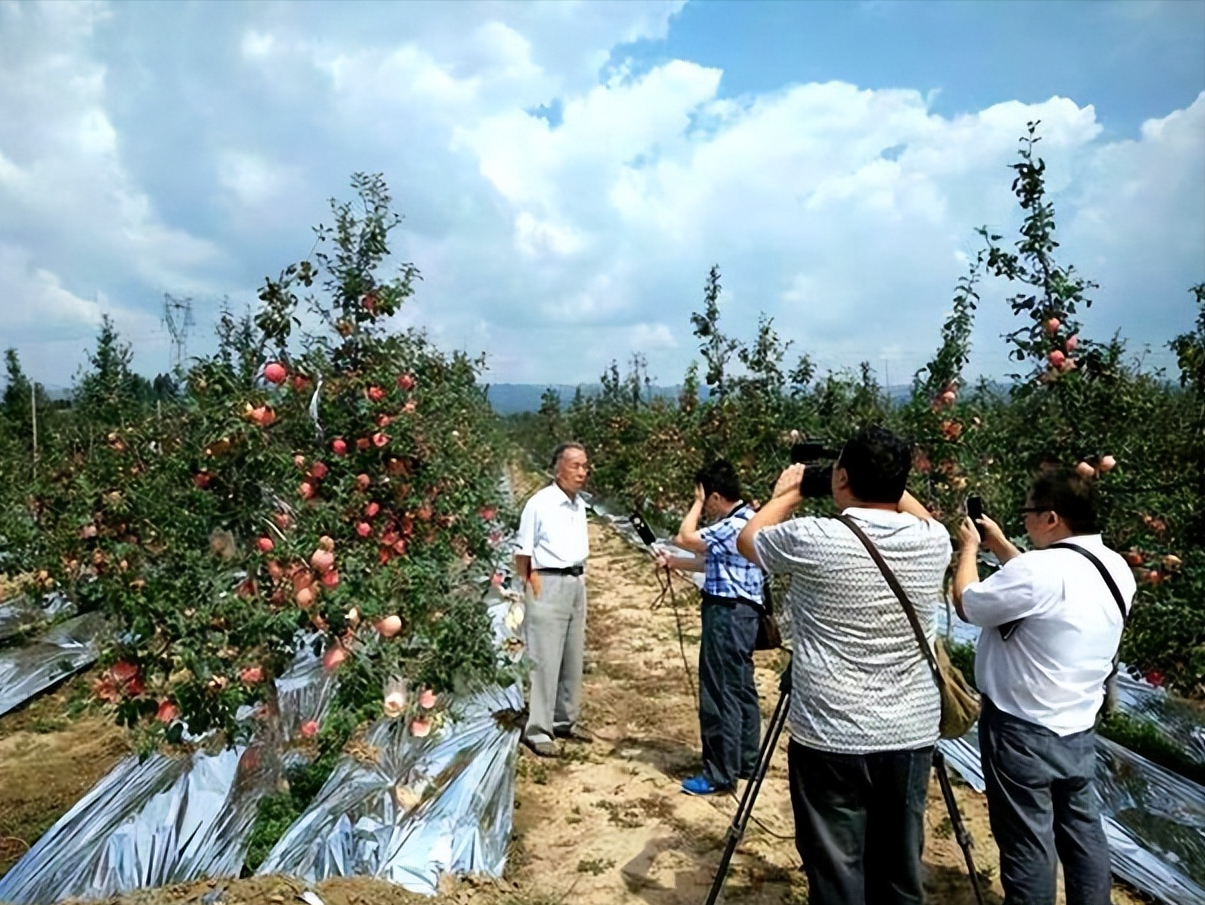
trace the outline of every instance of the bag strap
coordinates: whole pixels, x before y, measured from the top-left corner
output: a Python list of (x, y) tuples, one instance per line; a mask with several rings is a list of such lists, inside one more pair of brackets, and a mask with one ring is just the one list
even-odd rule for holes
[[(1091, 552), (1077, 545), (1059, 542), (1049, 545), (1047, 549), (1055, 548), (1072, 550), (1084, 556), (1096, 567), (1112, 595), (1121, 613), (1123, 621), (1123, 632), (1128, 620), (1128, 614), (1120, 591), (1114, 579), (1102, 562)], [(1118, 648), (1115, 652), (1110, 672), (1105, 680), (1104, 687), (1105, 691), (1100, 710), (1097, 715), (1098, 719), (1112, 710), (1113, 704), (1111, 699), (1113, 682), (1119, 672), (1120, 664), (1120, 638)]]
[(922, 652), (932, 671), (939, 686), (943, 685), (944, 679), (938, 666), (932, 649), (925, 635), (914, 607), (894, 574), (875, 545), (860, 527), (849, 517), (842, 513), (834, 517), (845, 524), (863, 544), (900, 602), (911, 624)]
[(1098, 557), (1086, 549), (1078, 545), (1060, 542), (1048, 545), (1047, 549), (1055, 548), (1073, 550), (1088, 559), (1098, 570), (1109, 589), (1121, 613), (1123, 620), (1123, 627), (1128, 619), (1128, 613), (1121, 593), (1113, 577)]

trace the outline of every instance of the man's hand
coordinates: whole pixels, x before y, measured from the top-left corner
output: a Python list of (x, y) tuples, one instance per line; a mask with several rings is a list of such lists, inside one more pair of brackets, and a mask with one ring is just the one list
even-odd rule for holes
[(778, 498), (791, 491), (798, 491), (804, 475), (805, 467), (801, 462), (791, 465), (781, 473), (776, 483), (771, 498)]
[(654, 556), (654, 563), (659, 568), (669, 568), (670, 564), (670, 557), (662, 551), (657, 551)]
[(705, 489), (701, 483), (697, 483), (695, 486), (694, 497), (694, 504), (702, 508), (706, 499)]
[(539, 599), (541, 594), (542, 587), (539, 573), (533, 569), (530, 573), (528, 580), (528, 582), (531, 588), (533, 599)]
[(1020, 551), (1007, 539), (999, 525), (987, 516), (983, 516), (977, 521), (984, 529), (983, 546), (996, 555), (1000, 562), (1004, 563), (1018, 555)]
[(978, 529), (969, 517), (965, 517), (959, 524), (959, 542), (960, 548), (964, 551), (972, 552), (977, 550), (980, 544), (980, 539)]

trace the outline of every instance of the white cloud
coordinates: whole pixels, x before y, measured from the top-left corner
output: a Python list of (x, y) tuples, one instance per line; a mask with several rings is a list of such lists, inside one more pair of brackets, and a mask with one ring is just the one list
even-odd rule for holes
[[(110, 306), (123, 329), (154, 339), (162, 291), (250, 301), (257, 281), (307, 252), (326, 197), (346, 198), (350, 171), (383, 171), (406, 221), (394, 244), (399, 259), (416, 261), (425, 277), (399, 322), (426, 326), (442, 343), (491, 353), (491, 380), (590, 381), (611, 361), (643, 350), (660, 380), (676, 381), (694, 353), (688, 314), (699, 307), (708, 266), (722, 264), (724, 328), (751, 338), (761, 309), (775, 318), (775, 330), (826, 366), (889, 359), (897, 383), (927, 359), (980, 223), (1010, 236), (1019, 221), (1008, 171), (1026, 122), (1038, 118), (1066, 258), (1104, 284), (1086, 323), (1095, 336), (1121, 325), (1145, 342), (1169, 335), (1189, 281), (1203, 278), (1200, 250), (1205, 241), (1205, 99), (1150, 123), (1132, 140), (1105, 139), (1093, 106), (1057, 97), (1036, 105), (1011, 101), (949, 117), (934, 114), (932, 93), (904, 88), (872, 90), (840, 82), (797, 84), (737, 98), (721, 96), (722, 70), (687, 60), (669, 60), (638, 73), (611, 55), (625, 41), (663, 38), (680, 3), (473, 3), (372, 5), (370, 17), (332, 4), (202, 5), (196, 33), (161, 51), (153, 17), (141, 5), (0, 5), (0, 272), (11, 307), (47, 305), (45, 323), (9, 318), (12, 343), (47, 342), (75, 323), (90, 336), (99, 315), (97, 289), (121, 302)], [(972, 368), (1002, 373), (1007, 316), (995, 290), (984, 295)]]

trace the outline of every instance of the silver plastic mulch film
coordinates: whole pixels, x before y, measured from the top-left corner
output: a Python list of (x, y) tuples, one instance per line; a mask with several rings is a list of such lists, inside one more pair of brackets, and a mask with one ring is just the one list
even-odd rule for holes
[(314, 881), (334, 876), (370, 876), (396, 883), (411, 891), (435, 895), (441, 873), (501, 875), (513, 820), (515, 763), (523, 699), (518, 687), (486, 689), (460, 703), (455, 719), (423, 739), (411, 735), (406, 720), (383, 720), (374, 725), (366, 737), (368, 756), (345, 755), (316, 797), (314, 803), (277, 844), (259, 869), (260, 874), (279, 873)]
[(125, 758), (39, 840), (0, 881), (0, 901), (29, 905), (72, 897), (101, 898), (139, 888), (159, 886), (209, 876), (237, 876), (240, 872), (260, 799), (277, 788), (280, 776), (280, 741), (292, 737), (303, 722), (324, 717), (333, 698), (333, 680), (308, 648), (302, 650), (289, 670), (277, 681), (279, 716), (265, 721), (262, 732), (250, 746), (177, 755), (156, 754), (142, 762), (136, 757)]
[(0, 644), (52, 621), (56, 618), (67, 614), (74, 609), (74, 605), (63, 595), (56, 591), (35, 600), (27, 596), (22, 595), (0, 602)]
[[(1205, 905), (1205, 789), (1102, 737), (1097, 742), (1097, 788), (1100, 795), (1104, 826), (1109, 840), (1112, 871), (1139, 890), (1172, 905)], [(1118, 677), (1118, 707), (1127, 715), (1153, 727), (1191, 759), (1205, 763), (1205, 722), (1197, 708), (1123, 672)], [(947, 760), (969, 785), (982, 793), (984, 784), (975, 726), (963, 739), (939, 742)], [(978, 640), (979, 628), (949, 617), (948, 610), (938, 609), (938, 631), (950, 633), (955, 641), (974, 644)], [(644, 546), (629, 519), (615, 514), (596, 499), (591, 507), (633, 545)], [(783, 626), (784, 637), (789, 637), (789, 626)]]
[(0, 653), (0, 715), (21, 705), (34, 696), (92, 664), (98, 657), (97, 640), (106, 627), (104, 617), (97, 613), (87, 613), (67, 620), (53, 627), (32, 642)]

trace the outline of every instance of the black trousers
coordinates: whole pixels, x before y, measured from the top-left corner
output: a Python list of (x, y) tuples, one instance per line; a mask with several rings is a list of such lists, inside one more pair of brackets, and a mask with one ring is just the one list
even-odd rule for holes
[(810, 749), (792, 740), (788, 748), (788, 764), (797, 846), (808, 880), (809, 905), (922, 905), (921, 857), (924, 838), (924, 816), (933, 748), (861, 754), (836, 754)]
[(758, 622), (756, 611), (750, 605), (705, 594), (702, 607), (702, 629), (699, 659), (699, 714), (702, 745), (703, 774), (715, 787), (731, 788), (738, 777), (748, 777), (756, 766), (760, 742), (760, 714), (754, 676), (753, 656)]

